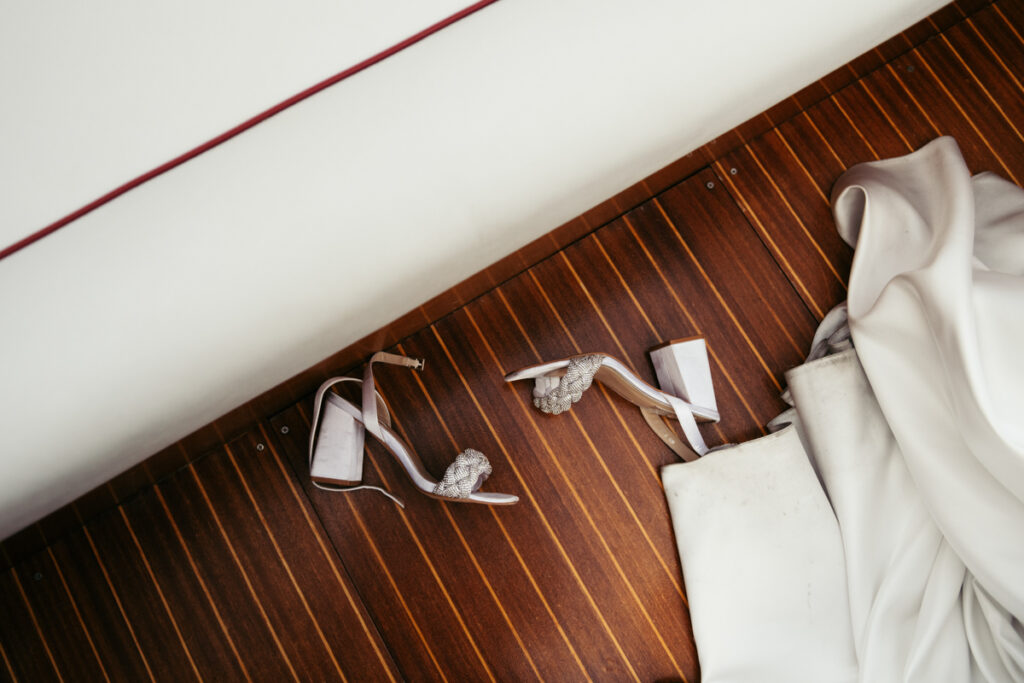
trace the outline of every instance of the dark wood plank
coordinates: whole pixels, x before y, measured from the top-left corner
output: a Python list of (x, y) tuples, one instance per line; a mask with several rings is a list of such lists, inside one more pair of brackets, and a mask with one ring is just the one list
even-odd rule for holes
[[(392, 658), (370, 618), (357, 591), (290, 469), (284, 463), (269, 440), (266, 426), (259, 432), (250, 432), (232, 443), (228, 450), (231, 463), (267, 535), (273, 538), (282, 562), (288, 564), (295, 591), (303, 597), (311, 617), (319, 627), (331, 658), (345, 678), (352, 680), (366, 678), (398, 680), (398, 671)], [(289, 638), (296, 633), (288, 627)]]
[(104, 484), (83, 495), (72, 503), (74, 510), (79, 521), (76, 527), (99, 514), (108, 510), (116, 505), (116, 500), (110, 487)]
[(1003, 19), (1009, 29), (1018, 39), (1022, 43), (1024, 43), (1024, 11), (1024, 7), (1019, 0), (999, 0), (993, 4), (997, 12)]
[(150, 484), (151, 482), (146, 470), (144, 462), (137, 464), (111, 479), (107, 484), (118, 503), (122, 502), (128, 499)]
[[(918, 148), (937, 136), (937, 131), (927, 119), (923, 118), (893, 73), (886, 67), (864, 77), (848, 90), (837, 94), (838, 101), (850, 112), (852, 121), (856, 123), (857, 129), (854, 135), (859, 145), (869, 149), (869, 153), (860, 152), (859, 160), (864, 161), (904, 155)], [(808, 111), (808, 117), (822, 126), (823, 112)], [(837, 146), (839, 156), (844, 156), (844, 151)]]
[[(908, 153), (941, 133), (955, 133), (972, 169), (993, 169), (1006, 175), (1021, 164), (1021, 139), (1012, 122), (1021, 114), (1021, 97), (1014, 97), (1016, 84), (1001, 77), (1007, 70), (975, 41), (967, 42), (969, 26), (961, 23), (949, 31), (971, 60), (969, 68), (953, 43), (943, 38), (928, 43), (815, 106), (790, 123), (767, 134), (719, 162), (715, 167), (816, 315), (825, 301), (842, 299), (843, 291), (835, 276), (848, 274), (851, 251), (841, 242), (832, 225), (825, 191), (845, 168), (859, 162)], [(989, 137), (999, 140), (998, 154)], [(990, 106), (1005, 100), (1006, 108)], [(955, 86), (957, 98), (948, 95)]]
[(177, 470), (186, 466), (190, 460), (181, 441), (177, 442), (142, 462), (149, 479), (150, 483), (157, 483)]
[(36, 618), (25, 599), (20, 580), (12, 569), (0, 574), (0, 613), (3, 617), (0, 621), (0, 644), (3, 650), (0, 663), (0, 671), (12, 679), (32, 681), (60, 681), (62, 675), (57, 667), (52, 646), (45, 638)]
[(952, 2), (936, 11), (926, 19), (937, 32), (944, 30), (957, 23), (963, 19), (964, 15), (963, 9), (954, 2)]
[[(726, 191), (709, 170), (661, 195), (651, 207), (643, 207), (630, 215), (632, 243), (643, 242), (661, 272), (671, 275), (670, 285), (699, 322), (726, 381), (718, 381), (715, 387), (734, 389), (746, 412), (757, 420), (756, 432), (745, 419), (732, 426), (722, 425), (731, 440), (750, 438), (760, 434), (762, 425), (783, 409), (777, 395), (784, 385), (783, 372), (802, 361), (816, 323), (810, 312)], [(659, 312), (658, 299), (651, 299), (645, 308)], [(740, 406), (734, 403), (728, 415), (741, 415)]]
[(199, 677), (191, 651), (185, 642), (180, 628), (169, 608), (169, 602), (146, 565), (146, 559), (139, 551), (132, 537), (132, 530), (126, 526), (119, 507), (110, 514), (104, 514), (87, 524), (83, 531), (87, 543), (93, 550), (102, 573), (109, 578), (108, 588), (115, 594), (126, 620), (131, 626), (140, 650), (144, 652), (152, 675), (159, 680), (197, 680)]
[(61, 572), (48, 549), (22, 561), (15, 570), (26, 599), (37, 619), (57, 668), (66, 679), (73, 678), (80, 680), (110, 680), (109, 675), (104, 666), (91, 635), (85, 626), (77, 602), (71, 593)]
[(274, 533), (271, 517), (281, 511), (264, 510), (239, 476), (233, 451), (239, 448), (239, 441), (235, 441), (220, 452), (213, 452), (193, 466), (196, 486), (214, 518), (231, 553), (238, 558), (238, 563), (266, 615), (266, 623), (276, 635), (290, 669), (298, 679), (335, 680), (345, 678), (341, 666), (324, 632), (325, 618), (313, 608), (335, 597), (335, 593), (307, 595), (298, 579), (309, 563), (316, 561), (316, 555), (289, 558), (282, 548), (286, 535), (297, 534), (297, 527), (293, 526), (288, 533)]
[[(646, 501), (658, 501), (661, 491), (656, 467), (675, 458), (648, 429), (633, 406), (598, 384), (588, 393), (587, 400), (560, 418), (533, 414), (531, 421), (543, 430), (545, 438), (555, 452), (578, 455), (580, 465), (562, 465), (571, 478), (581, 480), (575, 485), (587, 509), (608, 508), (608, 515), (622, 519), (626, 533), (641, 545), (652, 569), (660, 567), (663, 578), (682, 596), (682, 587), (670, 533), (663, 525), (665, 512), (660, 505), (645, 505)], [(560, 316), (557, 308), (551, 308), (538, 283), (528, 277), (504, 284), (500, 292), (482, 297), (471, 310), (473, 320), (505, 367), (510, 369), (583, 352), (598, 351), (599, 347), (581, 347), (592, 339), (587, 330), (577, 329), (570, 332), (555, 320)], [(506, 387), (517, 395), (526, 397), (525, 408), (530, 410), (529, 393), (531, 382)], [(611, 500), (589, 504), (586, 497), (594, 493), (600, 493)], [(587, 476), (585, 480), (576, 475), (578, 470)], [(521, 410), (522, 417), (531, 415)], [(564, 353), (567, 343), (571, 349)]]
[(27, 526), (3, 540), (1, 544), (5, 561), (5, 570), (23, 558), (33, 555), (46, 547), (47, 541), (40, 524), (36, 523)]
[(40, 532), (48, 544), (55, 540), (64, 534), (80, 526), (81, 522), (75, 509), (73, 504), (67, 504), (45, 518), (39, 521), (38, 526)]
[[(989, 88), (977, 77), (977, 73), (964, 62), (947, 39), (940, 37), (926, 43), (915, 51), (928, 73), (941, 87), (944, 94), (955, 102), (956, 110), (970, 123), (976, 138), (982, 140), (987, 150), (999, 165), (990, 168), (1018, 184), (1024, 179), (1024, 159), (1014, 154), (1024, 142), (1019, 118), (1016, 123), (1010, 113), (1020, 110), (1013, 104), (1019, 104), (1021, 97), (1011, 97), (1006, 106), (1011, 108), (1009, 113), (998, 101), (994, 84)], [(978, 69), (983, 71), (987, 63), (983, 60), (975, 63)], [(1024, 75), (1024, 66), (1017, 65), (1017, 77)], [(983, 56), (978, 51), (975, 56)]]
[[(771, 148), (759, 139), (759, 144), (752, 144), (724, 158), (716, 164), (717, 175), (736, 200), (746, 217), (794, 285), (815, 318), (820, 319), (832, 306), (845, 298), (845, 281), (849, 271), (850, 251), (837, 235), (829, 219), (826, 223), (821, 217), (827, 210), (815, 187), (805, 181), (803, 195), (795, 195), (783, 184), (787, 181), (780, 173), (787, 172), (794, 175), (791, 166), (777, 167), (763, 159)], [(800, 209), (809, 205), (816, 208), (813, 213), (801, 215)], [(796, 200), (806, 196), (806, 203)]]
[[(489, 667), (499, 679), (564, 678), (572, 673), (577, 657), (549, 617), (549, 607), (537, 592), (536, 578), (529, 575), (519, 561), (518, 549), (511, 545), (502, 521), (512, 510), (442, 504), (416, 493), (408, 484), (402, 471), (389, 466), (385, 485), (400, 492), (407, 506), (404, 515), (413, 535), (427, 557), (433, 558), (434, 568), (443, 585), (449, 588), (452, 600), (473, 636), (486, 632), (486, 646), (480, 649)], [(429, 468), (439, 476), (455, 454), (467, 446), (484, 447), (474, 442), (461, 443), (455, 431), (442, 421), (420, 373), (382, 367), (378, 372), (383, 389), (398, 415), (393, 419), (397, 430), (423, 458)], [(525, 641), (548, 643), (539, 656), (526, 649)], [(505, 477), (497, 473), (486, 486), (497, 491)], [(428, 362), (427, 376), (433, 376), (437, 364), (432, 357)], [(381, 548), (384, 557), (398, 549)], [(379, 475), (375, 468), (370, 473), (371, 479)], [(326, 498), (337, 498), (346, 494), (335, 494)], [(450, 403), (446, 395), (439, 400)]]
[[(590, 631), (605, 632), (604, 640), (611, 641), (611, 648), (601, 648), (601, 659), (582, 658), (587, 667), (612, 666), (615, 657), (620, 677), (647, 679), (667, 675), (675, 668), (661, 644), (664, 636), (638, 596), (621, 555), (624, 550), (613, 523), (604, 533), (596, 520), (605, 518), (619, 502), (613, 499), (597, 500), (588, 487), (573, 480), (590, 480), (599, 470), (573, 468), (562, 460), (571, 452), (585, 453), (588, 446), (577, 437), (565, 445), (556, 440), (557, 432), (542, 426), (545, 416), (535, 412), (530, 404), (514, 391), (488, 391), (477, 387), (493, 386), (506, 370), (488, 336), (473, 323), (476, 317), (468, 308), (438, 323), (434, 328), (435, 346), (452, 361), (472, 398), (477, 414), (461, 410), (469, 419), (486, 420), (492, 433), (499, 433), (506, 453), (513, 444), (516, 470), (556, 551), (528, 561), (537, 569), (567, 569), (573, 580), (564, 587), (567, 594), (570, 588), (583, 607), (572, 612), (573, 625), (582, 618), (591, 621)], [(510, 529), (522, 521), (517, 514), (509, 519)]]
[[(913, 151), (914, 147), (898, 126), (895, 120), (883, 106), (879, 97), (871, 87), (869, 78), (862, 78), (854, 85), (840, 92), (835, 95), (836, 102), (849, 116), (869, 144), (873, 156), (880, 158), (888, 158), (901, 156)], [(801, 147), (801, 155), (805, 149)]]
[[(1012, 135), (999, 139), (999, 145), (1009, 140), (1018, 147), (1024, 140), (1024, 89), (1021, 84), (1024, 79), (1024, 59), (1008, 62), (997, 54), (965, 23), (951, 29), (940, 38), (942, 44), (951, 54), (962, 74), (966, 72), (984, 94), (990, 108), (998, 111), (1000, 117), (1012, 131)], [(948, 63), (949, 53), (946, 57)]]
[[(521, 496), (522, 501), (516, 508), (502, 511), (507, 544), (521, 562), (524, 574), (539, 582), (534, 591), (553, 623), (545, 626), (553, 631), (557, 628), (561, 637), (574, 652), (576, 663), (585, 675), (595, 676), (612, 670), (630, 677), (621, 659), (617, 659), (617, 644), (605, 625), (593, 619), (595, 604), (592, 596), (567, 558), (568, 550), (564, 541), (555, 531), (550, 516), (560, 514), (540, 502), (547, 495), (553, 495), (559, 506), (572, 505), (566, 498), (571, 494), (558, 495), (560, 474), (556, 466), (538, 478), (535, 463), (521, 460), (526, 452), (551, 467), (550, 452), (544, 442), (538, 443), (532, 424), (517, 423), (511, 436), (503, 428), (501, 418), (481, 409), (495, 392), (507, 398), (511, 389), (502, 382), (500, 372), (492, 371), (483, 376), (477, 375), (438, 329), (404, 342), (403, 350), (432, 358), (434, 382), (423, 384), (423, 390), (444, 399), (435, 403), (444, 422), (453, 434), (490, 433), (490, 446), (478, 446), (492, 457), (497, 478), (491, 486), (497, 490), (511, 490)], [(475, 325), (463, 335), (472, 339), (480, 335)], [(502, 327), (502, 334), (514, 333), (514, 327)], [(472, 319), (483, 326), (479, 311)], [(565, 632), (572, 634), (573, 642), (567, 641)], [(570, 672), (573, 678), (579, 678), (581, 672)], [(503, 486), (501, 482), (510, 480), (511, 486)], [(551, 665), (541, 660), (538, 666)]]
[[(871, 142), (848, 116), (840, 103), (833, 97), (804, 112), (802, 119), (811, 130), (804, 130), (806, 138), (790, 139), (791, 146), (800, 150), (798, 154), (802, 157), (807, 150), (823, 144), (840, 160), (840, 170), (830, 182), (830, 186), (841, 172), (853, 164), (880, 159)], [(905, 125), (898, 125), (907, 120), (918, 122), (924, 142), (931, 139), (936, 135), (925, 120), (911, 115), (912, 103), (904, 96), (894, 95), (899, 87), (895, 80), (887, 76), (885, 80), (893, 95), (892, 99), (902, 107), (903, 116), (894, 117), (901, 132), (906, 133)], [(886, 107), (886, 96), (891, 92), (871, 84), (871, 92), (891, 116), (893, 109)], [(778, 168), (775, 172), (784, 173), (785, 168)], [(866, 81), (872, 82), (870, 75)]]
[[(279, 434), (282, 421), (298, 426), (279, 438), (284, 453), (300, 475), (306, 491), (335, 544), (344, 564), (360, 589), (367, 608), (386, 642), (403, 644), (392, 652), (403, 676), (414, 679), (489, 679), (495, 677), (479, 641), (485, 631), (470, 629), (455, 600), (469, 596), (483, 604), (484, 597), (474, 592), (482, 587), (452, 525), (435, 517), (432, 531), (446, 549), (428, 552), (412, 519), (418, 514), (432, 515), (431, 509), (421, 510), (423, 496), (413, 491), (398, 463), (378, 444), (368, 437), (369, 452), (364, 467), (364, 480), (394, 491), (409, 507), (409, 513), (374, 491), (335, 493), (317, 490), (308, 484), (306, 457), (308, 441), (308, 418), (294, 410), (274, 420), (275, 432)], [(458, 571), (458, 578), (445, 581), (441, 573), (450, 561)], [(461, 580), (475, 587), (463, 593), (449, 589)], [(443, 466), (427, 463), (436, 472), (443, 471)]]
[[(984, 50), (985, 55), (982, 59), (997, 64), (1000, 77), (1007, 79), (1005, 95), (999, 99), (1004, 106), (1010, 99), (1019, 99), (1024, 91), (1024, 78), (1019, 73), (1024, 60), (1024, 39), (1019, 35), (1024, 24), (1024, 11), (1020, 11), (1021, 2), (1009, 3), (999, 2), (978, 12), (965, 21), (963, 37), (949, 36), (958, 48), (969, 42), (978, 51)], [(1015, 27), (1008, 22), (1004, 6), (1008, 12), (1016, 8), (1019, 12)], [(973, 54), (966, 57), (972, 68), (977, 65), (978, 58)]]
[[(805, 113), (800, 116), (778, 127), (773, 133), (788, 150), (792, 150), (790, 154), (794, 164), (799, 158), (799, 164), (813, 186), (811, 190), (828, 199), (834, 182), (846, 167), (837, 152), (809, 117)], [(732, 168), (721, 170), (732, 173)]]
[(1024, 7), (1019, 0), (1000, 0), (994, 4), (995, 8), (1020, 43), (1024, 46)]
[[(508, 525), (523, 512), (522, 507), (502, 509), (439, 503), (415, 492), (389, 457), (381, 453), (381, 467), (369, 475), (371, 481), (384, 472), (386, 484), (405, 499), (410, 528), (431, 558), (444, 557), (445, 562), (434, 565), (444, 584), (478, 588), (452, 596), (468, 624), (487, 632), (495, 642), (482, 650), (496, 676), (510, 667), (521, 667), (519, 678), (538, 677), (530, 665), (531, 660), (542, 678), (579, 679), (578, 657), (551, 616), (551, 603), (538, 589), (538, 577), (532, 575), (522, 560), (523, 553), (544, 549), (540, 546), (519, 547), (510, 540)], [(467, 432), (461, 424), (461, 411), (451, 406), (456, 399), (447, 386), (438, 387), (437, 380), (445, 357), (421, 353), (420, 348), (403, 348), (403, 352), (429, 357), (426, 384), (418, 374), (399, 369), (378, 371), (383, 389), (399, 414), (396, 421), (403, 433), (415, 435), (415, 447), (422, 455), (427, 467), (439, 475), (457, 451), (470, 445), (488, 453), (496, 469), (486, 488), (520, 493), (509, 481), (511, 474), (497, 464), (496, 446)], [(374, 591), (365, 598), (384, 630), (403, 629), (403, 620), (392, 614), (382, 595)], [(408, 553), (408, 542), (392, 545), (385, 534), (377, 544), (382, 562), (401, 564)], [(451, 644), (439, 626), (427, 634), (433, 641), (429, 647), (447, 661)], [(396, 586), (406, 586), (410, 580), (422, 585), (422, 576), (409, 575), (402, 571), (391, 571)], [(325, 504), (341, 503), (346, 494), (314, 493), (313, 499), (323, 498)], [(547, 645), (538, 651), (524, 651), (516, 636)], [(304, 468), (305, 440), (299, 439), (291, 449), (303, 451), (298, 467)], [(359, 506), (365, 493), (347, 494)], [(433, 404), (428, 392), (440, 392), (441, 400)], [(403, 410), (400, 405), (420, 406), (420, 410)], [(453, 410), (440, 422), (440, 411)], [(350, 543), (351, 550), (358, 554), (362, 549)], [(491, 591), (480, 583), (485, 578), (490, 584)], [(373, 449), (375, 463), (380, 451)], [(333, 510), (327, 514), (333, 520), (336, 516)], [(381, 498), (383, 504), (395, 507)]]
[(131, 529), (139, 545), (139, 550), (154, 574), (155, 582), (167, 598), (168, 606), (200, 676), (205, 679), (229, 678), (233, 680), (252, 679), (254, 672), (249, 670), (245, 655), (239, 650), (228, 625), (232, 615), (224, 615), (217, 608), (210, 593), (211, 588), (198, 571), (192, 554), (179, 529), (169, 517), (164, 506), (162, 492), (151, 491), (125, 504), (123, 509), (126, 526)]
[(952, 4), (958, 9), (962, 17), (967, 18), (989, 6), (993, 3), (993, 0), (955, 0)]
[[(78, 605), (86, 630), (90, 633), (104, 667), (115, 678), (137, 681), (150, 680), (153, 676), (149, 660), (150, 653), (143, 652), (118, 597), (111, 591), (111, 582), (98, 563), (84, 530), (80, 530), (54, 543), (51, 547), (54, 561), (65, 579), (70, 593)], [(102, 516), (108, 517), (113, 513), (109, 511)]]
[(962, 77), (953, 84), (952, 73), (948, 84), (936, 76), (932, 62), (952, 66), (953, 63), (939, 46), (933, 42), (893, 63), (890, 70), (918, 109), (918, 116), (925, 116), (940, 135), (950, 135), (955, 138), (970, 168), (977, 171), (988, 170), (1013, 179), (1024, 177), (1024, 170), (1016, 159), (1007, 155), (1003, 145), (1011, 139), (1012, 133), (997, 112), (992, 111), (974, 82)]
[(212, 606), (224, 619), (232, 642), (243, 658), (246, 672), (257, 673), (256, 679), (293, 680), (298, 678), (291, 660), (287, 656), (283, 641), (292, 637), (270, 621), (263, 603), (265, 596), (258, 592), (249, 574), (249, 569), (226, 537), (227, 529), (211, 512), (192, 467), (176, 473), (157, 487), (154, 493), (169, 522), (177, 532), (163, 540), (167, 545), (180, 550), (180, 562), (195, 566), (194, 574), (209, 590)]
[[(534, 430), (525, 437), (535, 444), (515, 460), (528, 483), (545, 475), (553, 480), (568, 508), (556, 517), (557, 508), (537, 495), (550, 524), (580, 576), (594, 576), (592, 561), (614, 570), (604, 581), (616, 589), (623, 604), (617, 609), (640, 613), (636, 616), (616, 616), (620, 612), (603, 601), (604, 588), (592, 594), (593, 609), (603, 614), (611, 635), (632, 660), (639, 677), (692, 676), (696, 660), (689, 648), (675, 646), (691, 637), (688, 617), (682, 609), (683, 594), (664, 503), (653, 462), (674, 457), (657, 439), (651, 439), (635, 408), (596, 385), (570, 412), (556, 417), (539, 414), (530, 403), (530, 383), (521, 383), (504, 392), (506, 409), (491, 417), (497, 427), (513, 421)], [(531, 312), (541, 311), (540, 322), (557, 327), (556, 323), (533, 298), (519, 298), (508, 282), (501, 297), (487, 295), (466, 310), (480, 339), (487, 338), (490, 350), (478, 360), (502, 364), (501, 370), (515, 369), (511, 366), (558, 358), (559, 354), (547, 355), (543, 341), (534, 340)], [(640, 654), (651, 668), (648, 672), (637, 666), (637, 643), (632, 642), (632, 631), (648, 634), (645, 653)], [(570, 538), (578, 524), (599, 543), (587, 549)], [(573, 335), (586, 344), (586, 330), (576, 328)], [(637, 436), (656, 454), (653, 458), (643, 451)], [(588, 587), (602, 585), (588, 579)], [(669, 595), (679, 602), (673, 608)], [(537, 292), (536, 283), (526, 291)], [(546, 491), (532, 484), (530, 490)]]

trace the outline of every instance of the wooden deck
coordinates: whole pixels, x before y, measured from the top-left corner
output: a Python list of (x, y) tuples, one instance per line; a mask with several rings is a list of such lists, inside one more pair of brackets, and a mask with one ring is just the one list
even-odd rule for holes
[(485, 489), (519, 494), (521, 503), (505, 508), (441, 503), (417, 494), (381, 446), (371, 443), (366, 476), (405, 499), (405, 510), (374, 492), (328, 494), (310, 486), (305, 460), (312, 400), (308, 397), (62, 535), (0, 573), (0, 680), (497, 680), (694, 681), (700, 678), (682, 576), (657, 469), (676, 458), (648, 429), (636, 408), (597, 384), (568, 414), (548, 417), (531, 407), (529, 384), (506, 385), (501, 376), (521, 366), (587, 351), (611, 352), (649, 381), (654, 376), (645, 350), (671, 338), (705, 336), (723, 420), (702, 430), (710, 445), (756, 438), (779, 410), (784, 371), (802, 360), (818, 320), (844, 297), (852, 253), (839, 239), (829, 213), (829, 189), (842, 171), (855, 163), (907, 153), (939, 135), (955, 136), (972, 171), (993, 171), (1020, 184), (1024, 171), (1024, 0), (947, 7), (942, 33), (915, 48), (874, 57), (882, 65), (739, 147), (718, 155), (695, 173), (404, 339), (392, 350), (428, 359), (423, 373), (385, 366), (375, 373), (401, 433), (437, 476), (460, 449), (475, 447), (488, 455), (495, 469)]

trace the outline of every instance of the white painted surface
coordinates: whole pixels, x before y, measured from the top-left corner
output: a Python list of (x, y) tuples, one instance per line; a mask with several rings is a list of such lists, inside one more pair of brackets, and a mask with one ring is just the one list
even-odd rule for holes
[[(804, 86), (939, 7), (938, 0), (870, 0), (838, 4), (807, 0), (695, 2), (622, 2), (503, 0), (414, 47), (312, 98), (86, 216), (62, 231), (0, 262), (0, 416), (0, 536), (5, 536), (263, 391), (301, 371)], [(109, 126), (96, 91), (87, 97), (94, 127)], [(178, 52), (182, 70), (199, 73), (210, 66)], [(292, 49), (301, 49), (302, 36), (283, 31)], [(116, 35), (121, 29), (113, 19), (97, 29)], [(11, 178), (10, 161), (3, 158), (3, 178)], [(88, 174), (87, 159), (76, 159), (80, 173)], [(118, 126), (145, 127), (145, 122), (119, 121)]]
[(7, 0), (0, 4), (0, 158), (0, 248), (8, 246), (142, 174), (194, 148), (297, 93), (397, 43), (470, 4), (473, 0), (299, 0), (287, 3), (190, 0), (143, 2), (136, 0), (55, 1)]

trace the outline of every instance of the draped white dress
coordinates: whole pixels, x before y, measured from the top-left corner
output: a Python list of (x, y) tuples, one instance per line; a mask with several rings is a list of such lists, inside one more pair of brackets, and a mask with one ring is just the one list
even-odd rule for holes
[(845, 339), (846, 310), (841, 308), (824, 320), (811, 357), (821, 356), (786, 373), (793, 408), (772, 424), (778, 431), (756, 440), (713, 452), (695, 462), (666, 466), (663, 477), (685, 577), (695, 637), (704, 681), (1024, 681), (1024, 191), (992, 174), (970, 175), (953, 139), (941, 137), (909, 156), (854, 166), (839, 179), (833, 192), (833, 211), (840, 234), (855, 250), (849, 288), (848, 327), (853, 347)]

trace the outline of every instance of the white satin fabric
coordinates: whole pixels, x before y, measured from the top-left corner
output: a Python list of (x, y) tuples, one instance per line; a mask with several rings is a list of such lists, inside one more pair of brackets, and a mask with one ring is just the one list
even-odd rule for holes
[[(791, 424), (768, 436), (663, 469), (663, 479), (679, 547), (703, 677), (707, 681), (1024, 681), (1024, 364), (1024, 190), (988, 173), (971, 178), (954, 140), (942, 137), (909, 156), (855, 166), (841, 177), (832, 194), (839, 233), (855, 248), (847, 310), (854, 348), (813, 360), (786, 373), (794, 409), (782, 417)], [(840, 313), (825, 320), (818, 340), (834, 338)]]

